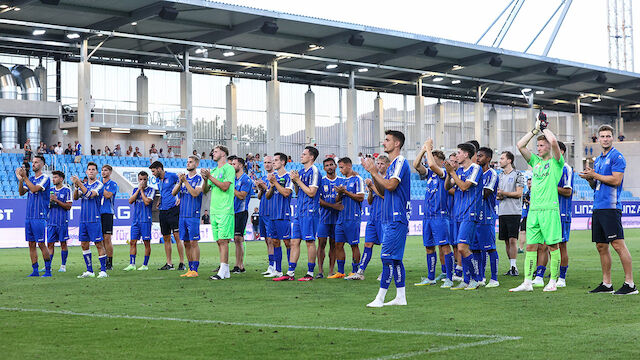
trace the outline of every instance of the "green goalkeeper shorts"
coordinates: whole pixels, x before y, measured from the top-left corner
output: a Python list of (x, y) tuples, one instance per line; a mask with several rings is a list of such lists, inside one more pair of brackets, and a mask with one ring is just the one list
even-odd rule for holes
[(235, 223), (234, 214), (225, 215), (213, 214), (211, 216), (211, 223), (213, 239), (214, 241), (218, 241), (220, 239), (231, 239), (234, 237), (234, 233)]
[(529, 210), (526, 227), (526, 244), (542, 244), (551, 245), (559, 243), (562, 241), (562, 229), (559, 210), (555, 209), (556, 210)]

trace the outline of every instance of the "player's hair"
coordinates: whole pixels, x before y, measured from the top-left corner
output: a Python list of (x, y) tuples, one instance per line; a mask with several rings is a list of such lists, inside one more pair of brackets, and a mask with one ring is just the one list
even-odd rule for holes
[(352, 160), (348, 157), (343, 157), (338, 160), (338, 163), (348, 164), (350, 165), (352, 164)]
[(474, 145), (476, 152), (479, 150), (480, 146), (479, 142), (475, 140), (471, 140), (467, 142), (473, 145)]
[(549, 142), (545, 135), (539, 135), (536, 140), (539, 141), (544, 141)]
[(319, 151), (315, 147), (311, 146), (306, 146), (305, 149), (310, 151), (308, 152), (313, 156), (314, 160), (315, 161), (319, 155)]
[(196, 155), (191, 155), (189, 156), (188, 157), (188, 158), (193, 160), (197, 163), (195, 164), (199, 164), (200, 158)]
[(454, 158), (456, 155), (456, 153), (451, 153), (449, 156), (450, 159), (453, 155)]
[(43, 163), (44, 164), (46, 164), (46, 161), (43, 155), (36, 155), (34, 158), (40, 159)]
[(288, 159), (287, 155), (281, 152), (276, 152), (275, 154), (274, 152), (274, 157), (276, 157), (280, 159), (282, 161), (286, 163)]
[(245, 159), (241, 158), (243, 157), (237, 157), (237, 156), (232, 160), (234, 160), (238, 162), (244, 167), (245, 165)]
[[(391, 162), (390, 161), (389, 157), (387, 155), (381, 154), (376, 158), (377, 159), (375, 160), (380, 159), (386, 162), (387, 163)], [(444, 157), (444, 154), (443, 155)]]
[(216, 149), (218, 149), (224, 152), (226, 155), (227, 156), (229, 155), (229, 151), (227, 147), (223, 145), (217, 145), (213, 148)]
[(87, 165), (87, 170), (90, 166), (94, 166), (96, 169), (97, 171), (97, 167), (98, 168), (96, 163), (94, 162), (88, 162)]
[(493, 150), (487, 147), (480, 147), (478, 150), (478, 152), (482, 152), (488, 157), (491, 159), (493, 156)]
[(467, 153), (469, 158), (472, 158), (474, 155), (476, 151), (474, 144), (468, 143), (457, 144), (457, 148)]
[[(433, 150), (432, 152), (433, 156), (443, 161), (445, 160), (445, 156), (443, 152), (439, 150)], [(387, 160), (388, 162), (388, 157)]]
[(159, 161), (154, 161), (149, 167), (149, 169), (163, 169), (163, 164)]
[(603, 124), (605, 125), (601, 125), (598, 129), (598, 134), (603, 131), (609, 131), (613, 136), (614, 130), (615, 129), (611, 126), (607, 124)]
[(231, 155), (227, 157), (227, 161), (231, 162), (232, 161), (238, 158), (239, 157), (235, 155)]
[(562, 141), (558, 141), (558, 145), (561, 151), (565, 153), (566, 153), (566, 146)]
[(138, 176), (143, 176), (148, 178), (148, 173), (145, 171), (140, 171), (138, 174)]
[(106, 164), (102, 166), (102, 169), (106, 169), (105, 168), (111, 172), (113, 171), (113, 169), (111, 165)]
[(55, 171), (52, 171), (52, 175), (56, 175), (62, 178), (63, 179), (65, 179), (65, 174), (61, 171), (57, 170), (53, 170)]
[(323, 165), (327, 162), (333, 162), (334, 164), (336, 163), (334, 158), (330, 157), (323, 160)]
[(402, 132), (395, 130), (386, 130), (385, 133), (385, 135), (390, 135), (400, 142), (400, 148), (402, 148), (404, 144), (405, 140), (405, 136)]
[(509, 161), (510, 161), (513, 166), (514, 163), (514, 159), (515, 161), (514, 154), (512, 152), (508, 151), (504, 151), (500, 154), (504, 154)]

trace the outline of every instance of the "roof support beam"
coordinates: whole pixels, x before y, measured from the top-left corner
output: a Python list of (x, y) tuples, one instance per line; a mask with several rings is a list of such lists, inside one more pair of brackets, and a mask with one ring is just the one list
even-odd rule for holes
[(159, 1), (143, 7), (138, 8), (128, 13), (126, 17), (115, 16), (87, 26), (89, 29), (106, 30), (116, 30), (122, 26), (149, 18), (157, 16), (162, 8), (167, 4), (165, 1)]

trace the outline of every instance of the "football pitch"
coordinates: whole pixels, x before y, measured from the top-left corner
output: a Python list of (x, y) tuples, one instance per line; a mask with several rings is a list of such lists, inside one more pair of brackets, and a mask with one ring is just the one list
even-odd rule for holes
[[(640, 333), (640, 296), (618, 296), (586, 293), (601, 281), (599, 257), (587, 231), (574, 231), (569, 246), (570, 264), (567, 276), (567, 286), (554, 293), (543, 293), (539, 287), (532, 293), (508, 293), (509, 288), (517, 286), (523, 279), (503, 276), (508, 266), (503, 243), (497, 243), (500, 260), (500, 287), (473, 291), (453, 291), (432, 286), (420, 287), (412, 286), (426, 274), (425, 252), (420, 237), (409, 237), (405, 254), (408, 306), (373, 309), (364, 306), (376, 296), (379, 284), (376, 280), (381, 268), (379, 257), (380, 248), (376, 247), (364, 281), (347, 281), (342, 279), (276, 283), (259, 275), (266, 269), (266, 248), (263, 242), (247, 242), (246, 272), (223, 281), (207, 280), (219, 261), (216, 244), (203, 243), (199, 278), (180, 278), (178, 271), (156, 271), (165, 261), (163, 245), (153, 245), (149, 271), (121, 272), (128, 262), (128, 246), (116, 246), (114, 269), (106, 279), (75, 279), (85, 270), (80, 247), (70, 248), (67, 273), (58, 273), (60, 250), (56, 247), (52, 278), (27, 278), (30, 268), (27, 249), (0, 249), (0, 349), (5, 359), (24, 358), (75, 359), (80, 358), (161, 359), (227, 358), (232, 359), (299, 359), (339, 358), (344, 359), (456, 358), (477, 359), (515, 358), (528, 359), (640, 358), (640, 349), (636, 346)], [(640, 257), (640, 230), (626, 230), (627, 243), (637, 268)], [(622, 285), (623, 273), (617, 256), (612, 248), (614, 288)], [(306, 249), (303, 244), (296, 276), (302, 276), (306, 269)], [(387, 295), (387, 301), (396, 296), (393, 284)], [(142, 261), (143, 246), (138, 246), (138, 266)], [(92, 246), (94, 267), (98, 266), (96, 251)], [(525, 255), (518, 254), (518, 265), (521, 269)], [(350, 254), (347, 249), (347, 269)]]

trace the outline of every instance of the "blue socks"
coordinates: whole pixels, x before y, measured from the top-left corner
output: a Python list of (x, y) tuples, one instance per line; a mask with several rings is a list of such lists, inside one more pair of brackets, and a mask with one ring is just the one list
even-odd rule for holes
[(432, 253), (427, 253), (426, 257), (427, 263), (427, 278), (430, 280), (435, 280), (435, 273), (437, 257), (436, 253)]
[(199, 267), (199, 261), (193, 261), (193, 271), (197, 272)]
[(146, 256), (144, 256), (144, 261), (143, 265), (146, 266), (148, 265), (149, 260), (149, 256), (144, 255)]
[(289, 262), (289, 264), (288, 271), (293, 272), (295, 271), (297, 264), (295, 263)]
[(559, 278), (565, 279), (566, 278), (566, 274), (568, 269), (568, 266), (560, 266), (559, 274)]
[[(441, 273), (444, 273), (442, 274), (446, 273), (446, 267), (444, 263), (442, 263), (441, 266)], [(445, 260), (446, 262), (446, 259)]]
[(101, 272), (106, 271), (106, 255), (102, 255), (104, 256), (99, 256), (99, 259)]
[(275, 259), (274, 254), (269, 254), (268, 256), (268, 260), (269, 266), (275, 266)]
[(391, 280), (393, 276), (393, 271), (394, 261), (390, 259), (383, 259), (382, 262), (383, 263), (382, 272), (380, 283), (380, 288), (387, 289), (389, 288)]
[(130, 253), (130, 265), (135, 265), (136, 259), (136, 255), (131, 255)]
[(356, 273), (358, 269), (359, 264), (354, 262), (352, 262), (352, 273)]
[(274, 247), (274, 253), (275, 267), (277, 272), (281, 272), (282, 270), (282, 248), (280, 247)]
[(33, 272), (34, 274), (39, 273), (39, 266), (38, 262), (34, 263), (32, 265)]
[(405, 269), (402, 260), (393, 260), (393, 268), (394, 270), (393, 274), (395, 282), (396, 288), (404, 288), (405, 286)]
[(345, 260), (337, 260), (338, 269), (338, 273), (344, 274), (345, 272)]
[(544, 266), (538, 266), (536, 271), (536, 275), (534, 276), (544, 278), (544, 275), (546, 271), (546, 267)]
[(360, 271), (363, 272), (365, 271), (371, 258), (373, 249), (365, 246), (363, 252), (359, 268)]
[(193, 267), (193, 261), (188, 261), (189, 270), (193, 271), (194, 270)]
[(488, 253), (490, 261), (491, 275), (491, 279), (495, 281), (499, 280), (498, 279), (498, 266), (499, 258), (497, 250), (493, 250)]
[(51, 262), (52, 260), (50, 256), (50, 259), (44, 261), (45, 265), (45, 273), (50, 273), (51, 271)]
[(470, 271), (471, 273), (473, 267), (472, 260), (472, 254), (471, 254), (466, 257), (462, 257), (462, 264), (463, 282), (467, 284), (469, 284), (470, 278)]
[(479, 266), (480, 266), (478, 275), (479, 281), (481, 281), (486, 278), (485, 277), (487, 258), (487, 251), (483, 250), (481, 252), (480, 262)]
[(286, 249), (287, 257), (287, 262), (290, 262), (290, 250), (291, 252), (290, 248), (288, 248)]
[(61, 265), (66, 265), (66, 263), (68, 255), (68, 250), (66, 251), (61, 251)]
[(308, 262), (308, 271), (309, 273), (313, 273), (315, 268), (315, 263)]
[(86, 268), (88, 272), (93, 272), (92, 261), (92, 257), (90, 249), (85, 251), (83, 251), (83, 257), (85, 261)]
[(454, 255), (451, 251), (451, 253), (447, 254), (444, 256), (445, 260), (445, 264), (444, 265), (447, 278), (447, 279), (452, 280), (454, 263)]

